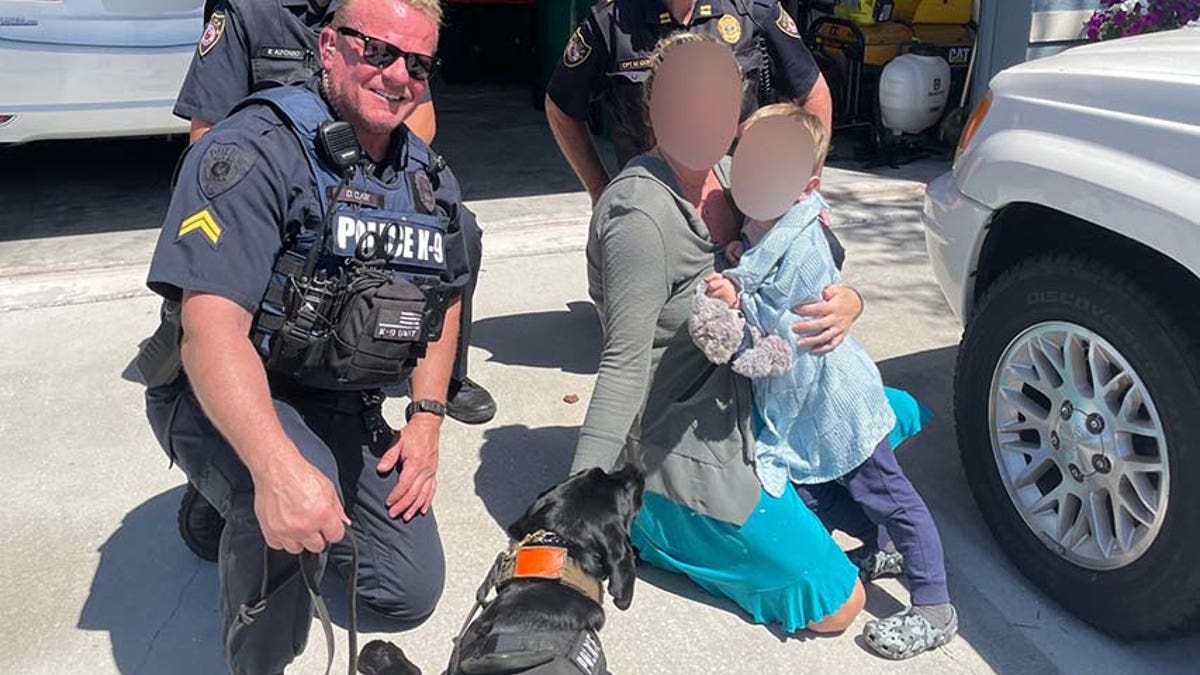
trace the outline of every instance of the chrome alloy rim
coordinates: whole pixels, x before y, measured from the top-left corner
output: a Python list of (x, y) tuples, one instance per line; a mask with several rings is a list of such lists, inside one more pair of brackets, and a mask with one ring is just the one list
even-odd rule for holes
[(1168, 503), (1169, 467), (1166, 439), (1160, 417), (1146, 386), (1124, 356), (1102, 337), (1087, 328), (1064, 322), (1046, 322), (1030, 327), (1013, 339), (1004, 351), (993, 374), (989, 399), (989, 423), (993, 456), (1008, 494), (1026, 524), (1058, 555), (1079, 566), (1095, 570), (1119, 569), (1139, 559), (1154, 542), (1165, 516)]

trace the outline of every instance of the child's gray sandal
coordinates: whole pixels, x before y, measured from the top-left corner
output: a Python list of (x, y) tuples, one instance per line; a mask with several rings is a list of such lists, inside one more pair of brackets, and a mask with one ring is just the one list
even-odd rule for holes
[(864, 639), (870, 648), (883, 657), (895, 660), (904, 660), (944, 645), (950, 641), (957, 632), (958, 624), (956, 611), (952, 616), (951, 620), (945, 627), (936, 627), (910, 607), (900, 613), (881, 619), (869, 622), (864, 630)]

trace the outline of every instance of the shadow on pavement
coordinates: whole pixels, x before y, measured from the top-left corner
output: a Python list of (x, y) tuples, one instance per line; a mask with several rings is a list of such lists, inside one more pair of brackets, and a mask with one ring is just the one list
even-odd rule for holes
[(101, 558), (88, 596), (76, 625), (81, 630), (109, 632), (114, 663), (123, 675), (166, 673), (177, 675), (208, 675), (224, 672), (216, 604), (217, 566), (198, 560), (183, 544), (176, 531), (176, 513), (183, 490), (181, 486), (153, 497), (127, 514), (119, 528), (100, 546)]
[[(183, 544), (176, 530), (176, 512), (184, 489), (180, 487), (153, 497), (127, 514), (118, 530), (100, 547), (101, 559), (77, 625), (78, 629), (109, 632), (115, 666), (124, 675), (209, 675), (226, 672), (217, 607), (217, 565), (198, 560)], [(348, 626), (347, 585), (331, 565), (322, 579), (321, 590), (334, 624), (344, 629)], [(413, 628), (374, 612), (360, 602), (358, 606), (358, 631), (396, 633)], [(335, 637), (336, 665), (344, 663), (347, 645), (343, 634)], [(310, 638), (306, 650), (324, 654), (326, 647), (320, 634)], [(403, 645), (403, 636), (389, 637)]]
[(555, 369), (578, 374), (596, 374), (601, 348), (601, 329), (598, 318), (590, 302), (569, 302), (566, 310), (532, 312), (487, 318), (475, 321), (472, 328), (471, 345), (491, 353), (488, 361), (503, 364)]
[(503, 529), (520, 517), (542, 492), (564, 480), (568, 475), (578, 435), (578, 428), (558, 426), (531, 428), (521, 425), (512, 425), (486, 430), (480, 452), (480, 464), (475, 476), (475, 492), (497, 524)]

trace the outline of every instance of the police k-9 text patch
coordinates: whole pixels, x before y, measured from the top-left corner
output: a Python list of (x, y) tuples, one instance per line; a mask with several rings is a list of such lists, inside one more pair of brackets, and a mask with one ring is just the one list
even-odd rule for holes
[(335, 216), (333, 251), (339, 256), (354, 257), (359, 253), (360, 243), (365, 239), (372, 257), (382, 257), (395, 263), (412, 265), (434, 270), (444, 270), (446, 266), (443, 232), (434, 226), (407, 220), (380, 220), (357, 217), (351, 214), (342, 213)]

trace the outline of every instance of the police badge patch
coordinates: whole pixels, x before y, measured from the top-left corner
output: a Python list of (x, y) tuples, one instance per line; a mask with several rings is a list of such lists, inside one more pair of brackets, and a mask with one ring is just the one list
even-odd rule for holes
[(581, 32), (581, 28), (577, 28), (571, 37), (564, 51), (563, 61), (566, 66), (570, 68), (576, 67), (583, 63), (590, 56), (592, 49), (586, 42)]
[(740, 22), (734, 15), (724, 14), (718, 22), (718, 29), (721, 36), (724, 41), (731, 45), (737, 44), (741, 37), (742, 31)]
[(226, 23), (225, 14), (219, 11), (214, 11), (209, 20), (202, 34), (199, 44), (199, 54), (203, 57), (213, 48), (223, 35)]
[(214, 142), (206, 149), (201, 161), (198, 174), (201, 190), (208, 199), (212, 199), (231, 188), (249, 173), (256, 160), (256, 156), (233, 143)]
[(798, 28), (793, 18), (789, 15), (780, 3), (778, 6), (778, 17), (776, 23), (777, 27), (785, 34), (795, 38), (800, 39)]
[(425, 213), (433, 213), (436, 206), (436, 201), (433, 187), (429, 175), (422, 171), (411, 173), (412, 179), (412, 185), (415, 202), (423, 207)]

